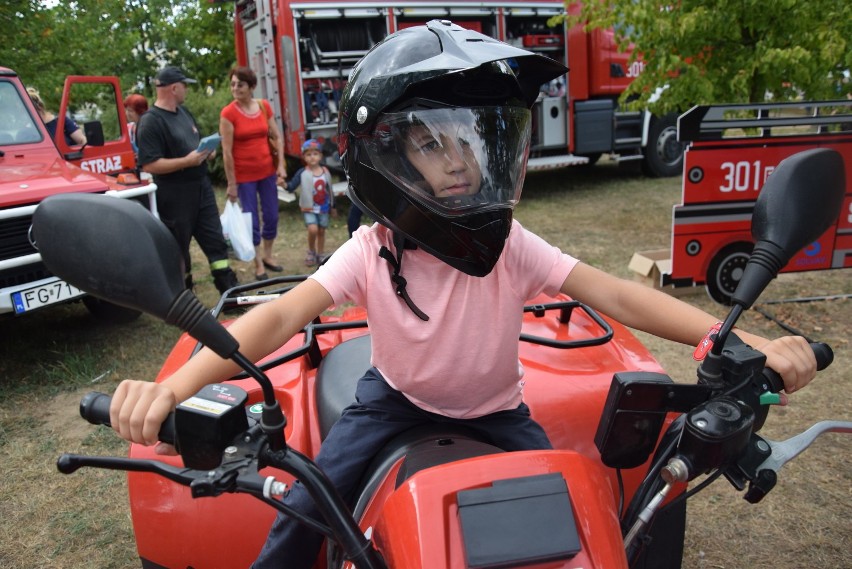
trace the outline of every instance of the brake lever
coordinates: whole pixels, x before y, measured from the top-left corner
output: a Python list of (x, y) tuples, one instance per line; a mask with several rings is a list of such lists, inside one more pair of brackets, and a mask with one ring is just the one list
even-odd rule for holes
[(757, 467), (756, 472), (766, 469), (778, 472), (785, 464), (793, 459), (810, 446), (818, 436), (826, 432), (852, 433), (852, 421), (820, 421), (801, 433), (781, 442), (764, 439), (771, 449), (771, 455)]
[(176, 466), (156, 460), (69, 454), (62, 454), (57, 461), (57, 469), (64, 474), (70, 474), (83, 467), (91, 467), (104, 469), (154, 473), (181, 485), (189, 487), (194, 498), (241, 492), (265, 494), (264, 493), (276, 494), (282, 490), (276, 486), (273, 491), (267, 478), (259, 476), (258, 456), (265, 443), (256, 424), (235, 440), (233, 444), (224, 449), (220, 464), (214, 468), (202, 470)]
[(154, 473), (185, 486), (189, 486), (194, 480), (207, 475), (208, 473), (183, 467), (172, 466), (160, 461), (114, 457), (94, 456), (71, 454), (66, 453), (61, 455), (57, 461), (57, 469), (64, 474), (70, 474), (83, 467), (91, 467), (104, 469)]

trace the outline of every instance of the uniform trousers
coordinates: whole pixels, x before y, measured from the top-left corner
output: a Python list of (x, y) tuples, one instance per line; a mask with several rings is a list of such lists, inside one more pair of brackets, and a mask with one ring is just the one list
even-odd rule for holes
[(218, 208), (212, 186), (207, 176), (198, 180), (166, 185), (158, 182), (157, 204), (161, 220), (171, 232), (177, 241), (184, 260), (186, 274), (191, 271), (190, 243), (193, 236), (207, 258), (212, 270), (228, 269), (228, 252), (221, 225)]

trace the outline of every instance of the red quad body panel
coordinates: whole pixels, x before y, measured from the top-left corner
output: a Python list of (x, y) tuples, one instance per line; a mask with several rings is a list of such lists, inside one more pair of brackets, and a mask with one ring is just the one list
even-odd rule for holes
[[(613, 372), (625, 370), (661, 371), (659, 364), (627, 329), (610, 321), (615, 339), (600, 346), (563, 350), (522, 341), (519, 356), (525, 369), (525, 398), (534, 416), (548, 432), (557, 451), (536, 451), (491, 455), (423, 469), (397, 489), (392, 486), (398, 466), (392, 468), (365, 511), (361, 521), (363, 529), (374, 528), (377, 545), (393, 567), (460, 567), (463, 552), (454, 494), (460, 490), (485, 486), (493, 480), (560, 471), (567, 482), (583, 549), (573, 560), (540, 567), (626, 567), (616, 511), (617, 486), (613, 470), (603, 467), (593, 440)], [(225, 496), (192, 500), (189, 489), (147, 473), (128, 473), (128, 481), (132, 516), (140, 556), (163, 567), (247, 567), (258, 553), (275, 515), (275, 510), (248, 496)], [(287, 419), (287, 444), (312, 457), (320, 445), (313, 390), (316, 372), (303, 357), (267, 370)], [(526, 313), (523, 333), (550, 339), (585, 339), (602, 335), (600, 327), (582, 310), (575, 310), (568, 324), (561, 324), (553, 310), (540, 317)], [(184, 335), (166, 360), (157, 382), (169, 376), (189, 357), (196, 342)], [(340, 342), (367, 333), (366, 328), (321, 333), (317, 338), (323, 355)], [(646, 466), (624, 472), (627, 493), (632, 495)], [(252, 379), (235, 382), (248, 391), (250, 404), (261, 401), (261, 392)], [(338, 319), (347, 321), (364, 320), (366, 313), (362, 308), (351, 308)], [(132, 444), (130, 457), (155, 458), (152, 449)], [(301, 346), (301, 334), (269, 357), (276, 357)], [(291, 476), (268, 468), (268, 473), (289, 484)], [(540, 297), (534, 303), (553, 302), (550, 298)], [(178, 457), (169, 461), (180, 465)]]
[[(593, 439), (613, 373), (624, 370), (662, 371), (656, 361), (626, 328), (609, 321), (614, 330), (614, 339), (600, 346), (564, 350), (525, 342), (520, 343), (520, 357), (525, 369), (525, 399), (558, 450), (496, 454), (423, 469), (395, 490), (393, 484), (398, 466), (393, 467), (367, 507), (360, 523), (365, 530), (372, 527), (391, 568), (460, 567), (463, 553), (454, 497), (459, 490), (486, 486), (493, 480), (560, 471), (567, 482), (583, 551), (566, 564), (545, 564), (540, 567), (626, 567), (616, 511), (617, 489), (614, 471), (602, 466)], [(140, 556), (163, 567), (247, 567), (259, 552), (276, 511), (251, 497), (230, 495), (193, 500), (188, 489), (147, 473), (128, 473), (132, 517)], [(314, 385), (316, 372), (303, 357), (267, 370), (287, 420), (287, 444), (312, 457), (321, 443), (315, 410)], [(550, 339), (585, 339), (602, 335), (600, 327), (582, 310), (574, 310), (568, 325), (559, 323), (558, 311), (547, 311), (543, 317), (525, 313), (523, 333)], [(196, 342), (184, 336), (169, 356), (157, 381), (163, 380), (186, 360)], [(317, 338), (323, 354), (342, 341), (368, 332), (364, 328), (321, 333)], [(632, 495), (647, 466), (624, 472), (626, 495)], [(248, 391), (250, 404), (261, 401), (260, 390), (251, 379), (236, 382)], [(366, 312), (358, 307), (347, 310), (339, 319), (346, 321), (364, 320)], [(301, 333), (269, 357), (275, 357), (302, 346)], [(135, 458), (154, 458), (152, 449), (132, 444), (130, 455)], [(291, 476), (268, 468), (279, 480), (290, 483)], [(554, 301), (541, 296), (533, 304)], [(323, 321), (335, 321), (339, 317), (324, 317)]]
[[(448, 569), (465, 567), (465, 555), (456, 496), (459, 490), (486, 487), (496, 480), (558, 472), (567, 480), (580, 536), (582, 550), (572, 559), (523, 566), (533, 568), (602, 568), (615, 569), (627, 567), (614, 497), (600, 481), (606, 478), (605, 469), (598, 463), (572, 451), (526, 451), (478, 457), (424, 470), (415, 474), (389, 495), (384, 502), (377, 499), (372, 511), (368, 510), (361, 524), (362, 529), (374, 528), (373, 534), (375, 543), (390, 567), (413, 569)], [(392, 475), (386, 481), (386, 486), (392, 486), (395, 479)]]

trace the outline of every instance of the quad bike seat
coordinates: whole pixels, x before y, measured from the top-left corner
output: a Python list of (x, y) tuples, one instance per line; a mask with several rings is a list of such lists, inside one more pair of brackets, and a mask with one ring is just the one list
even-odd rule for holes
[[(375, 456), (364, 477), (363, 486), (368, 487), (379, 482), (383, 476), (395, 463), (404, 458), (404, 462), (397, 476), (397, 486), (419, 470), (440, 464), (471, 457), (504, 452), (474, 431), (457, 424), (422, 425), (401, 433), (393, 439)], [(331, 349), (322, 360), (316, 374), (316, 396), (318, 420), (323, 441), (346, 407), (355, 400), (355, 392), (358, 381), (370, 367), (371, 340), (369, 334), (342, 342)]]
[[(394, 482), (396, 488), (420, 470), (446, 463), (505, 451), (484, 440), (481, 435), (459, 424), (437, 424), (418, 426), (401, 433), (389, 442), (372, 459), (352, 496), (346, 497), (355, 518), (360, 519), (379, 486), (393, 467), (402, 460)], [(316, 398), (319, 423), (323, 440), (348, 405), (353, 402), (358, 381), (370, 367), (371, 342), (369, 334), (345, 341), (330, 350), (321, 362), (316, 377)], [(665, 511), (655, 522), (652, 545), (647, 547), (637, 567), (645, 569), (668, 569), (681, 566), (686, 515), (686, 502), (682, 501), (678, 506)], [(330, 539), (327, 544), (328, 567), (337, 567), (343, 564), (342, 552)]]
[[(419, 471), (434, 466), (473, 457), (506, 452), (486, 441), (473, 430), (457, 424), (443, 424), (435, 423), (412, 428), (401, 433), (387, 443), (371, 461), (352, 496), (347, 497), (356, 519), (360, 518), (378, 487), (396, 463), (402, 461), (394, 484), (398, 488), (404, 481)], [(322, 360), (316, 374), (316, 403), (321, 436), (323, 441), (333, 425), (340, 417), (344, 409), (355, 400), (355, 392), (358, 381), (370, 367), (371, 342), (369, 334), (345, 341), (331, 349)], [(342, 554), (333, 542), (328, 543), (329, 567), (342, 563)]]
[(344, 409), (355, 400), (356, 387), (359, 380), (371, 366), (371, 336), (365, 335), (342, 342), (331, 349), (321, 361), (316, 374), (316, 394), (317, 413), (321, 436), (321, 441), (325, 439), (330, 429), (340, 417)]

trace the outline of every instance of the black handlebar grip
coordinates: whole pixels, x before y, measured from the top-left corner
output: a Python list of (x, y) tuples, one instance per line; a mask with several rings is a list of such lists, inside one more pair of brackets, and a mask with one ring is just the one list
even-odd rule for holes
[(829, 345), (821, 342), (812, 342), (810, 345), (815, 355), (817, 363), (817, 370), (821, 371), (833, 363), (834, 356), (833, 351)]
[(90, 392), (83, 397), (80, 402), (80, 416), (92, 424), (110, 426), (110, 414), (109, 414), (111, 399), (109, 395), (98, 392)]
[[(817, 364), (817, 370), (820, 371), (828, 367), (833, 361), (834, 356), (833, 351), (829, 345), (821, 342), (812, 342), (810, 344), (815, 356)], [(763, 375), (769, 386), (769, 390), (775, 393), (782, 391), (784, 388), (784, 384), (780, 374), (766, 367), (763, 371)]]
[[(110, 412), (111, 396), (98, 392), (90, 392), (81, 399), (80, 406), (80, 414), (82, 418), (95, 425), (100, 425), (111, 426), (110, 419)], [(170, 444), (174, 444), (175, 439), (174, 430), (174, 413), (171, 412), (161, 426), (158, 436), (160, 441)]]

